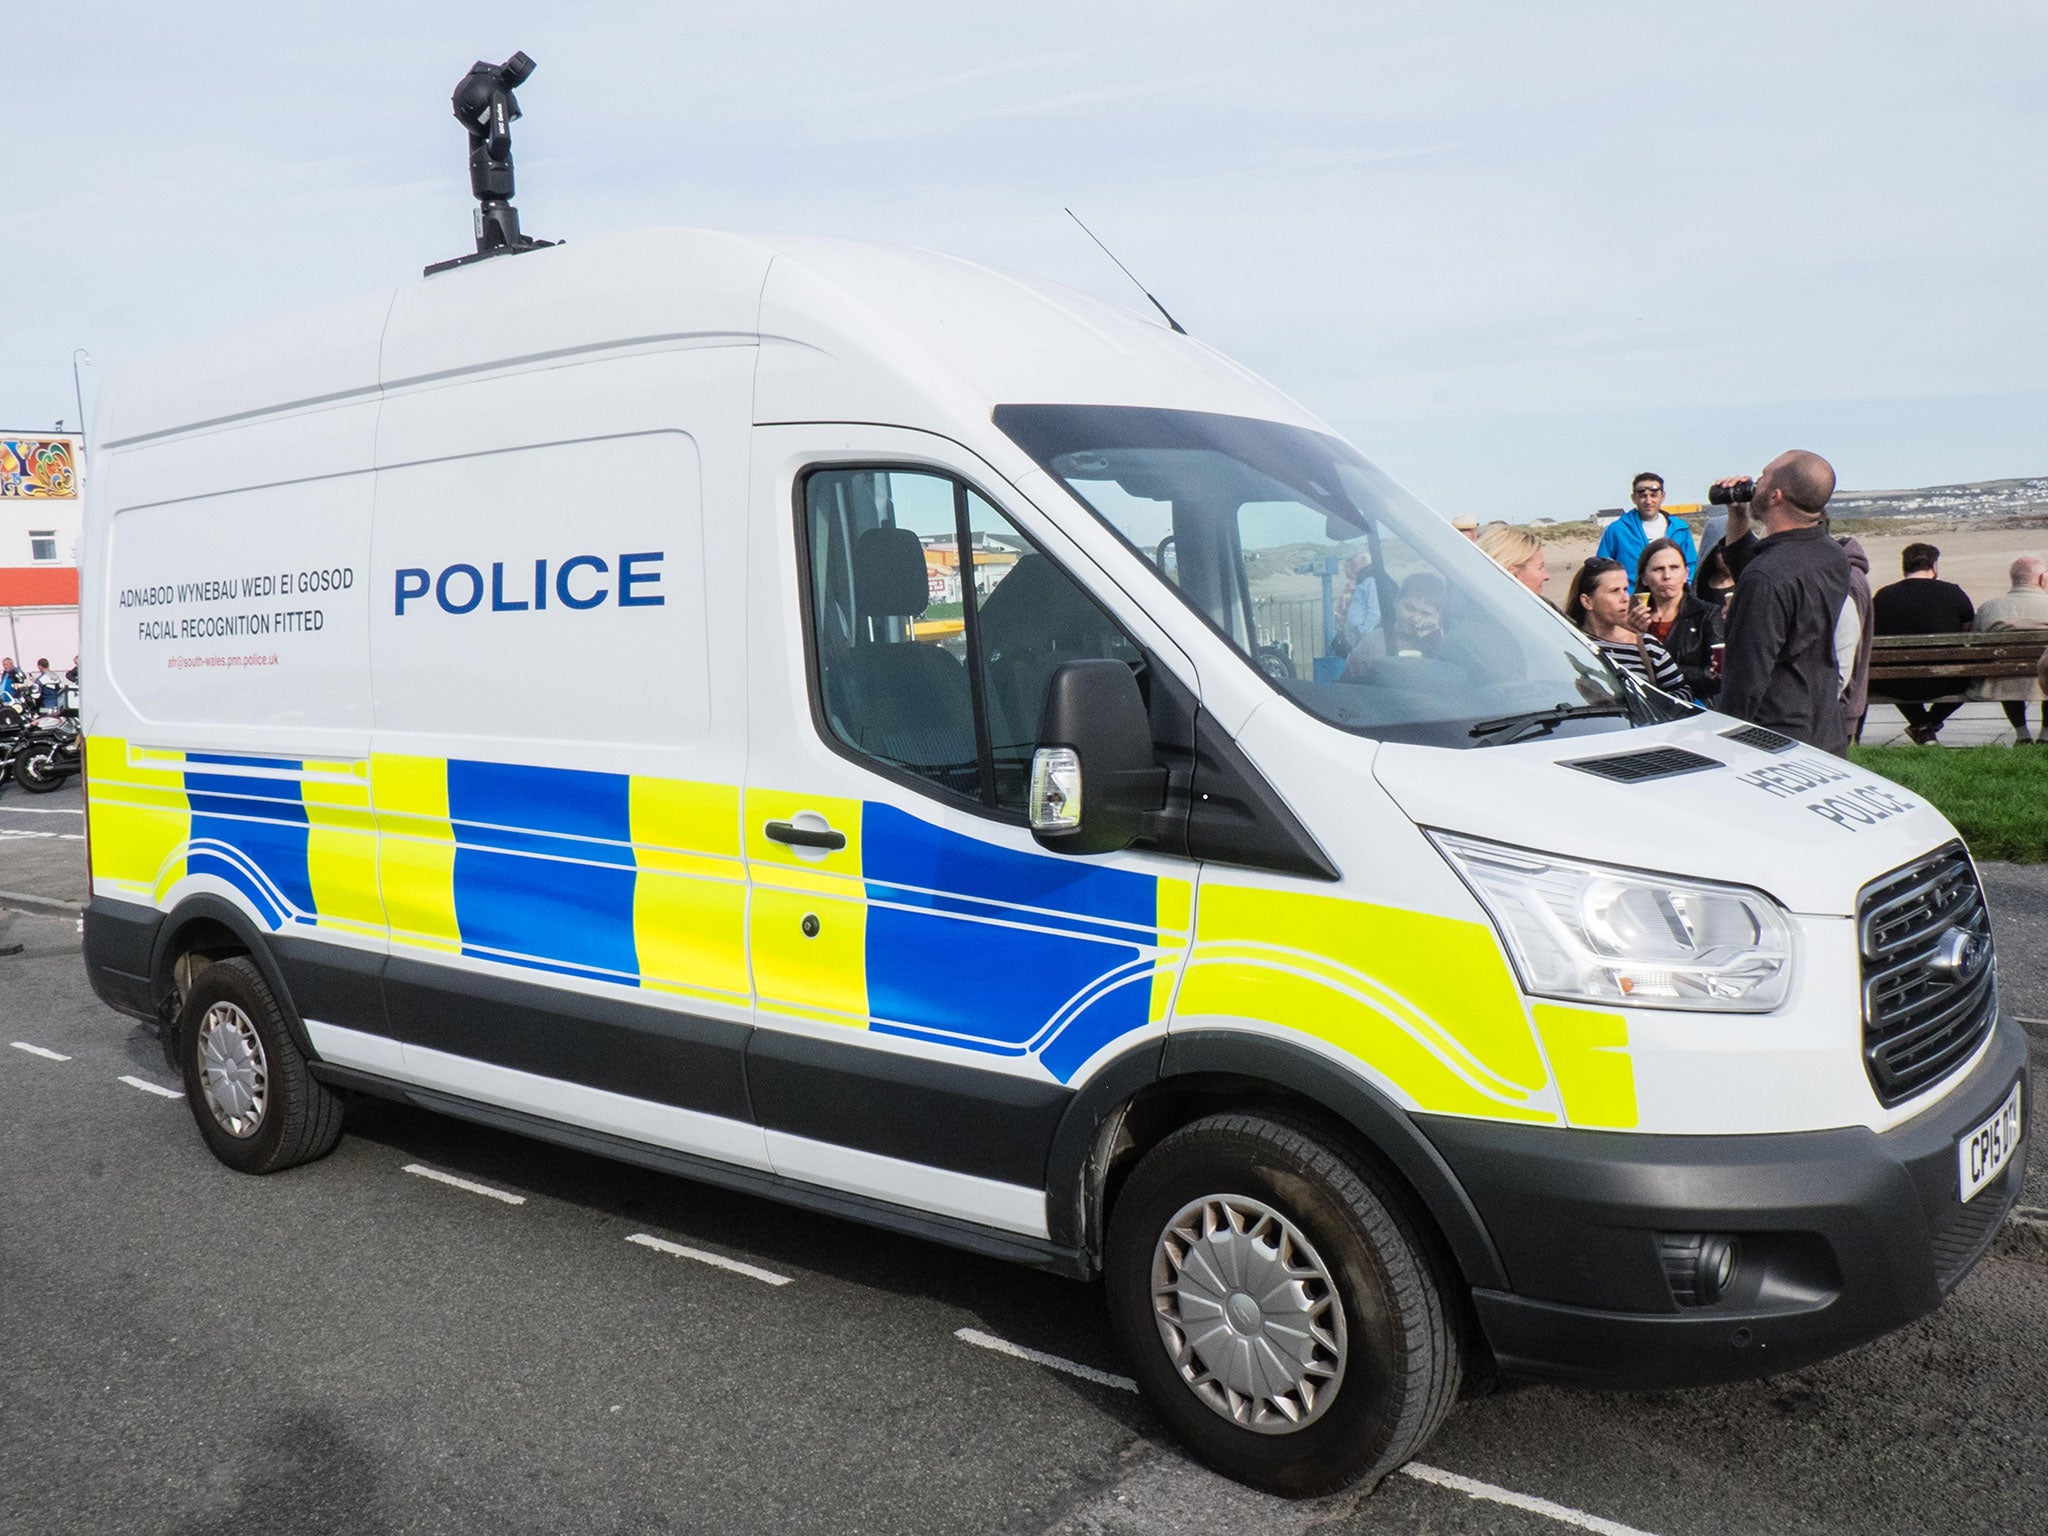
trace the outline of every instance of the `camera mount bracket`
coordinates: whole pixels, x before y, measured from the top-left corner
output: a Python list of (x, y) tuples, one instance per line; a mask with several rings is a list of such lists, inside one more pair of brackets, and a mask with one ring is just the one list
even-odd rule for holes
[(556, 244), (521, 234), (517, 211), (511, 204), (515, 186), (510, 125), (522, 115), (513, 91), (532, 75), (537, 63), (522, 52), (516, 52), (500, 66), (477, 61), (457, 85), (451, 97), (452, 112), (465, 129), (470, 140), (469, 163), (472, 191), (479, 205), (475, 213), (475, 253), (426, 266), (425, 276), (500, 255), (522, 253)]

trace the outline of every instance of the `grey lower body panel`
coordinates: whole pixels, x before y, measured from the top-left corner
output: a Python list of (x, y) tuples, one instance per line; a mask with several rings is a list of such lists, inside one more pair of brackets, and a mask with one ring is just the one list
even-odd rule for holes
[[(1885, 1334), (1933, 1310), (1985, 1252), (2020, 1192), (2028, 1154), (2023, 1139), (2000, 1175), (1965, 1204), (1960, 1197), (1956, 1144), (2026, 1082), (2027, 1039), (2014, 1020), (2002, 1017), (1976, 1067), (1934, 1107), (1887, 1133), (1851, 1128), (1794, 1134), (1711, 1137), (1552, 1130), (1417, 1116), (1480, 1213), (1508, 1271), (1507, 1287), (1474, 1291), (1476, 1311), (1500, 1365), (1510, 1375), (1603, 1387), (1658, 1388), (1747, 1379), (1804, 1365)], [(1725, 1293), (1709, 1306), (1682, 1306), (1666, 1278), (1658, 1235), (1696, 1233), (1734, 1236), (1741, 1256)]]

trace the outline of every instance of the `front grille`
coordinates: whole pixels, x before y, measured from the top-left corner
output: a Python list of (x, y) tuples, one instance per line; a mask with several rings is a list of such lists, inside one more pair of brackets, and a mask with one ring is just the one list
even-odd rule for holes
[(1881, 1103), (1891, 1106), (1919, 1092), (1968, 1059), (1990, 1030), (1996, 1015), (1996, 979), (1988, 912), (1972, 866), (1960, 843), (1954, 843), (1867, 886), (1859, 897), (1857, 923), (1863, 990), (1864, 1051), (1868, 1076)]
[(1561, 765), (1623, 783), (1632, 783), (1722, 767), (1720, 761), (1679, 748), (1658, 748), (1633, 753), (1565, 761)]

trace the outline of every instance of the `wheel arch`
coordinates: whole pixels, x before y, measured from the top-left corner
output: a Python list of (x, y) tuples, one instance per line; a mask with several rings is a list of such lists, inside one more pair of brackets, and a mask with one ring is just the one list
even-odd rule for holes
[(1205, 1029), (1150, 1042), (1112, 1060), (1081, 1089), (1060, 1123), (1048, 1161), (1048, 1227), (1053, 1240), (1080, 1252), (1091, 1269), (1099, 1269), (1107, 1212), (1124, 1177), (1145, 1151), (1185, 1124), (1225, 1109), (1283, 1108), (1324, 1121), (1351, 1138), (1412, 1198), (1416, 1214), (1431, 1224), (1467, 1286), (1508, 1289), (1507, 1273), (1487, 1228), (1454, 1173), (1407, 1113), (1364, 1079), (1304, 1046), (1270, 1036), (1226, 1029)]
[(180, 901), (165, 917), (155, 939), (150, 962), (151, 996), (162, 1024), (162, 1040), (167, 1060), (175, 1060), (177, 1012), (195, 971), (188, 962), (197, 958), (208, 962), (243, 955), (254, 964), (276, 1000), (294, 1045), (309, 1061), (318, 1059), (266, 936), (239, 907), (224, 898), (199, 892)]

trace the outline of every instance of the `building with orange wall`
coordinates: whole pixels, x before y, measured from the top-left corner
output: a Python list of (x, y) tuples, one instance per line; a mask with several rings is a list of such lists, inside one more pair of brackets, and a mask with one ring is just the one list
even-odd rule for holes
[(27, 666), (46, 656), (59, 670), (69, 666), (79, 647), (77, 549), (81, 526), (80, 493), (83, 476), (83, 438), (76, 433), (0, 433), (0, 652)]

